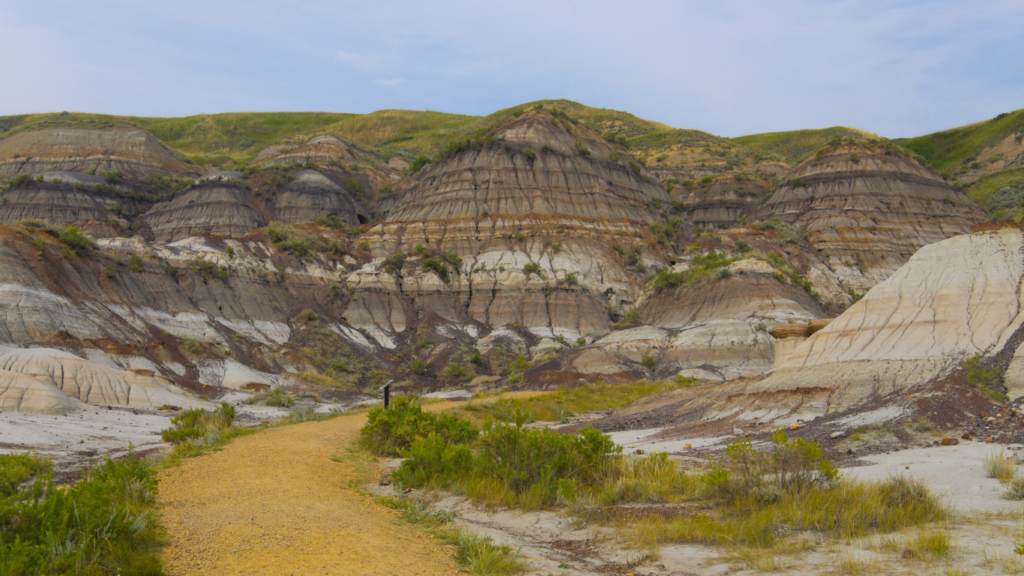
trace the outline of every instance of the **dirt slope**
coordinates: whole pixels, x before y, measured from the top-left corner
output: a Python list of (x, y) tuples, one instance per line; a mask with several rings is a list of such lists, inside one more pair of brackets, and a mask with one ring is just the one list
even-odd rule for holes
[(459, 573), (448, 551), (432, 538), (410, 526), (395, 524), (395, 512), (375, 504), (371, 498), (354, 492), (349, 481), (360, 479), (359, 463), (343, 457), (341, 462), (331, 461), (332, 456), (344, 456), (367, 416), (360, 414), (331, 420), (275, 428), (237, 439), (220, 452), (189, 460), (160, 474), (159, 504), (169, 538), (163, 552), (167, 571), (174, 575), (356, 575), (434, 575)]

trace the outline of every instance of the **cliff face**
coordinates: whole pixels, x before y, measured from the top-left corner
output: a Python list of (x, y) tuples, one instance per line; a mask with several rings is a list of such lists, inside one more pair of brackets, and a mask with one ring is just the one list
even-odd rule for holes
[(231, 236), (242, 236), (267, 223), (257, 210), (247, 189), (239, 182), (228, 180), (207, 180), (189, 188), (169, 200), (157, 203), (141, 217), (142, 223), (150, 229), (158, 242), (171, 242), (195, 235), (208, 234)]
[[(625, 261), (631, 253), (637, 266), (664, 264), (664, 258), (638, 240), (649, 224), (663, 220), (654, 205), (670, 201), (663, 188), (652, 181), (623, 147), (613, 146), (589, 129), (541, 112), (528, 112), (497, 128), (482, 141), (466, 142), (449, 150), (438, 161), (409, 178), (399, 189), (387, 220), (365, 236), (375, 256), (384, 257), (400, 253), (409, 255), (408, 263), (396, 273), (395, 288), (412, 300), (421, 314), (433, 313), (453, 323), (476, 322), (491, 326), (518, 324), (538, 336), (593, 339), (608, 333), (614, 315), (624, 312), (638, 297), (640, 286), (637, 269), (628, 269)], [(387, 317), (393, 296), (379, 289), (391, 282), (372, 278), (369, 269), (349, 279), (365, 309), (359, 319)], [(448, 280), (426, 268), (430, 259), (452, 271)], [(377, 274), (390, 274), (377, 266)]]
[(721, 228), (727, 228), (744, 223), (756, 213), (762, 202), (771, 192), (771, 184), (761, 177), (738, 175), (712, 177), (708, 180), (689, 181), (689, 186), (676, 184), (671, 191), (672, 198), (685, 204), (688, 218), (697, 225)]
[(881, 148), (865, 145), (841, 145), (824, 149), (792, 169), (785, 184), (776, 190), (756, 215), (761, 220), (776, 218), (806, 230), (813, 245), (828, 257), (830, 266), (850, 285), (862, 289), (869, 288), (887, 277), (904, 263), (920, 247), (969, 231), (972, 225), (988, 220), (979, 207), (955, 187), (915, 160)]
[(370, 217), (369, 212), (352, 198), (351, 194), (336, 182), (318, 171), (306, 169), (297, 173), (292, 181), (285, 186), (277, 196), (274, 203), (274, 219), (287, 223), (296, 223), (311, 222), (320, 217), (334, 215), (347, 225), (356, 225), (368, 222)]
[(119, 172), (132, 177), (144, 177), (154, 175), (197, 175), (200, 171), (178, 159), (174, 154), (145, 130), (133, 128), (86, 129), (81, 128), (46, 128), (18, 133), (0, 141), (0, 180), (19, 175), (56, 171), (87, 172)]

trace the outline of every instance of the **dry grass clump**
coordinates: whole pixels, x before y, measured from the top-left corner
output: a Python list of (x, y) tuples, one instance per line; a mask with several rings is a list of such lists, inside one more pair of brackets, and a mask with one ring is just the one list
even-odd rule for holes
[(1024, 477), (1015, 477), (1007, 483), (1004, 493), (1004, 498), (1011, 500), (1024, 500)]
[(733, 502), (717, 507), (711, 512), (667, 520), (658, 518), (640, 519), (625, 529), (632, 539), (648, 546), (676, 542), (696, 542), (708, 544), (757, 548), (771, 548), (782, 544), (789, 534), (810, 531), (841, 540), (857, 539), (874, 533), (885, 533), (944, 519), (948, 514), (929, 491), (917, 482), (903, 478), (895, 478), (881, 483), (855, 482), (841, 479), (826, 487), (814, 487), (794, 493), (781, 493), (775, 502), (763, 503), (753, 494), (736, 498)]
[(510, 576), (523, 573), (526, 569), (520, 553), (508, 546), (494, 544), (491, 538), (478, 536), (470, 532), (454, 528), (450, 525), (455, 515), (448, 511), (434, 509), (422, 501), (405, 498), (378, 498), (378, 503), (400, 512), (403, 519), (424, 529), (446, 544), (455, 547), (454, 559), (461, 569), (475, 576)]
[(1004, 483), (1010, 482), (1016, 474), (1016, 465), (1007, 459), (1004, 451), (997, 454), (994, 453), (984, 459), (984, 465), (985, 470), (988, 477), (997, 479)]
[(278, 386), (273, 388), (258, 391), (249, 398), (245, 400), (245, 404), (253, 404), (262, 403), (268, 406), (285, 407), (290, 407), (294, 405), (295, 401), (295, 396)]

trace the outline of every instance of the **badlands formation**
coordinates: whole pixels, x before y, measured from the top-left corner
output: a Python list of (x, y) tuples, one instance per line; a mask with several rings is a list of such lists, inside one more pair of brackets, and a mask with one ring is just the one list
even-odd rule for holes
[[(0, 410), (65, 415), (90, 405), (148, 411), (182, 409), (282, 384), (342, 404), (372, 400), (379, 385), (394, 379), (400, 389), (427, 392), (448, 388), (553, 388), (585, 382), (694, 377), (704, 386), (682, 388), (638, 404), (606, 424), (616, 430), (646, 417), (669, 425), (759, 423), (835, 418), (867, 410), (895, 420), (941, 409), (939, 397), (965, 398), (958, 415), (992, 395), (1015, 398), (1024, 386), (1024, 361), (1015, 358), (1022, 263), (1021, 231), (1016, 227), (985, 228), (988, 217), (971, 199), (913, 154), (889, 142), (856, 136), (817, 143), (801, 161), (746, 151), (733, 141), (675, 130), (647, 148), (625, 137), (622, 121), (587, 120), (585, 107), (550, 102), (497, 113), (460, 132), (446, 132), (429, 154), (398, 153), (328, 129), (283, 137), (231, 166), (201, 166), (131, 121), (49, 123), (11, 131), (0, 145), (0, 345)], [(953, 380), (966, 360), (999, 373), (987, 388)]]

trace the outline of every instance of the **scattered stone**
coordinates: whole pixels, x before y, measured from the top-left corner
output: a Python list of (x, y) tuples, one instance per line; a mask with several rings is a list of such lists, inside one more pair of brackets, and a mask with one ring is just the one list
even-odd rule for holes
[(942, 445), (946, 446), (955, 445), (959, 444), (959, 440), (955, 438), (943, 438), (941, 442)]
[(683, 449), (691, 449), (692, 445), (690, 443), (686, 443), (683, 445)]
[(791, 423), (790, 429), (795, 430), (799, 428), (801, 424), (797, 423), (793, 423), (792, 425)]
[(985, 439), (985, 442), (992, 443), (990, 442), (994, 442), (994, 441), (993, 437), (989, 437)]
[(744, 431), (740, 428), (737, 427), (733, 429), (733, 434), (737, 436), (742, 436), (744, 435)]
[(914, 559), (918, 558), (918, 554), (914, 551), (909, 549), (905, 549), (901, 554), (902, 559)]
[(641, 455), (645, 454), (645, 451), (642, 449), (638, 449), (634, 451), (634, 454)]
[(831, 434), (830, 433), (830, 438), (834, 439), (841, 438), (845, 436), (845, 432), (843, 431), (838, 431)]

